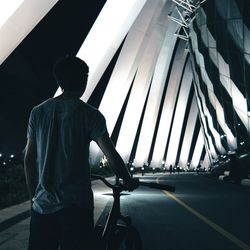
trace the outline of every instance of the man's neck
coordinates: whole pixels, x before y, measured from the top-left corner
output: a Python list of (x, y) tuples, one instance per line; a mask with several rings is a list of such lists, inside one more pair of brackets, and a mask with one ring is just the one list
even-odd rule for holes
[(73, 99), (80, 99), (80, 95), (78, 91), (64, 91), (62, 94), (55, 98), (60, 99), (66, 99), (64, 100)]

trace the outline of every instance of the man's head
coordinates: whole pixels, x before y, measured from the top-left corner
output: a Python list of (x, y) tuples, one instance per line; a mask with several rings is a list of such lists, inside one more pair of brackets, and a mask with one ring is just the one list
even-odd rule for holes
[(63, 90), (64, 91), (80, 91), (84, 92), (85, 88), (86, 88), (89, 69), (88, 65), (82, 60), (77, 57), (71, 56), (65, 56), (67, 57), (60, 58), (55, 64), (53, 69), (53, 73), (56, 80), (58, 84)]

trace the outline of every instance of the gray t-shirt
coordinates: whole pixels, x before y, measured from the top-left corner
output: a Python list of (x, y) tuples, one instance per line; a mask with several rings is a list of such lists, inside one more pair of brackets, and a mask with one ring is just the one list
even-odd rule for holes
[(31, 112), (27, 132), (27, 137), (36, 143), (37, 153), (37, 170), (39, 174), (38, 184), (33, 201), (33, 208), (37, 213), (46, 214), (55, 212), (63, 208), (74, 204), (87, 208), (93, 208), (93, 195), (91, 185), (89, 162), (89, 144), (91, 140), (95, 140), (99, 137), (107, 133), (105, 118), (98, 110), (78, 99), (65, 100), (65, 99), (52, 98), (33, 108)]

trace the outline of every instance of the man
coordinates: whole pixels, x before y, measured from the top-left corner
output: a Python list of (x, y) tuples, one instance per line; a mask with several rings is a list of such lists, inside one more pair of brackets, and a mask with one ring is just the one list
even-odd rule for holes
[(25, 175), (31, 203), (31, 218), (30, 227), (29, 250), (52, 250), (57, 249), (66, 250), (91, 249), (91, 237), (93, 229), (93, 196), (91, 187), (90, 170), (88, 161), (90, 140), (94, 140), (102, 150), (116, 174), (122, 179), (129, 190), (133, 190), (137, 185), (136, 181), (132, 179), (123, 161), (111, 142), (107, 131), (105, 119), (101, 113), (96, 109), (80, 100), (85, 90), (88, 76), (88, 65), (77, 57), (66, 57), (59, 60), (54, 67), (54, 76), (63, 92), (60, 96), (49, 99), (34, 108), (31, 112), (27, 132), (27, 142), (24, 163)]

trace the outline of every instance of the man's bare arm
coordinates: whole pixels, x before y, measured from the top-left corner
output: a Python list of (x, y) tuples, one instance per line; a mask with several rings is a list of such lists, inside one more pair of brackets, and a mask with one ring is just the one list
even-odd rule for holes
[(97, 139), (97, 143), (100, 148), (106, 157), (116, 175), (121, 178), (126, 182), (130, 182), (131, 181), (131, 177), (121, 157), (115, 148), (113, 144), (108, 135), (109, 134), (105, 134)]
[(28, 139), (26, 147), (26, 150), (24, 160), (24, 169), (26, 181), (27, 186), (30, 200), (32, 200), (33, 197), (35, 193), (35, 191), (37, 184), (36, 164), (36, 146), (34, 142), (29, 139)]

